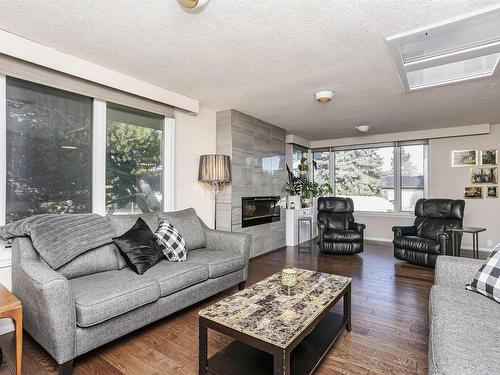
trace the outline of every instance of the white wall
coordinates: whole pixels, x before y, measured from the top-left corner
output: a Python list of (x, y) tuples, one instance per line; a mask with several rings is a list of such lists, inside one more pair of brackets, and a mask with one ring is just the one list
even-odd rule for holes
[(216, 112), (201, 107), (198, 115), (191, 115), (182, 111), (176, 111), (175, 178), (175, 209), (178, 210), (190, 207), (194, 207), (199, 215), (209, 227), (213, 227), (214, 221), (214, 197), (212, 192), (206, 190), (206, 187), (197, 181), (198, 175), (199, 157), (203, 154), (216, 153)]
[[(490, 134), (473, 136), (451, 138), (435, 139), (430, 141), (430, 193), (432, 197), (455, 198), (463, 198), (464, 187), (470, 186), (470, 167), (451, 167), (451, 150), (471, 149), (475, 150), (488, 149), (500, 149), (500, 124), (495, 124), (490, 127)], [(486, 227), (487, 231), (479, 234), (479, 248), (489, 250), (500, 241), (500, 198), (486, 198), (480, 199), (466, 199), (464, 225), (469, 226)], [(471, 235), (464, 234), (464, 247), (472, 247)]]
[(365, 239), (369, 240), (389, 242), (392, 241), (393, 237), (392, 227), (399, 225), (412, 225), (415, 217), (412, 215), (384, 214), (356, 213), (354, 215), (356, 222), (365, 224), (366, 228), (364, 235)]

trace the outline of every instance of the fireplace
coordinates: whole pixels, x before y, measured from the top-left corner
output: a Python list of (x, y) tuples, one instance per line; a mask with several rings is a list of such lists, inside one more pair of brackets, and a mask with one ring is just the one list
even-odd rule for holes
[(280, 208), (277, 203), (280, 201), (280, 196), (261, 196), (257, 197), (242, 197), (242, 227), (248, 227), (273, 222), (280, 221)]

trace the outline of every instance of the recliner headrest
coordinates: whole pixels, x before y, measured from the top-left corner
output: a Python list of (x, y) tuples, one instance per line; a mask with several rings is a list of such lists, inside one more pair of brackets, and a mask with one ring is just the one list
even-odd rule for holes
[(422, 217), (440, 218), (457, 219), (463, 220), (465, 201), (463, 200), (441, 199), (429, 199), (421, 198), (416, 202), (415, 209), (415, 216)]
[(354, 212), (354, 206), (353, 202), (351, 198), (337, 197), (319, 197), (318, 200), (318, 211), (325, 211), (339, 213), (350, 213)]

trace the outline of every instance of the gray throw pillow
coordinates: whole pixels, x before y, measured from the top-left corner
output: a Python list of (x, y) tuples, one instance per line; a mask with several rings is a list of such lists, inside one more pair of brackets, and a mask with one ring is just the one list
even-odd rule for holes
[(157, 213), (161, 221), (165, 220), (172, 224), (182, 236), (186, 244), (188, 250), (192, 250), (200, 248), (205, 248), (207, 244), (206, 242), (205, 233), (196, 212), (193, 208), (183, 210), (163, 213)]

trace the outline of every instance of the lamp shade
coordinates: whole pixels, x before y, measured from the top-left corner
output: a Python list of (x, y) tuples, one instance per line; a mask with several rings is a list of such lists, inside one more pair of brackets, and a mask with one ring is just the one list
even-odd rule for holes
[(199, 171), (198, 180), (202, 182), (216, 185), (231, 182), (231, 172), (230, 157), (226, 155), (214, 154), (204, 155), (200, 156)]

